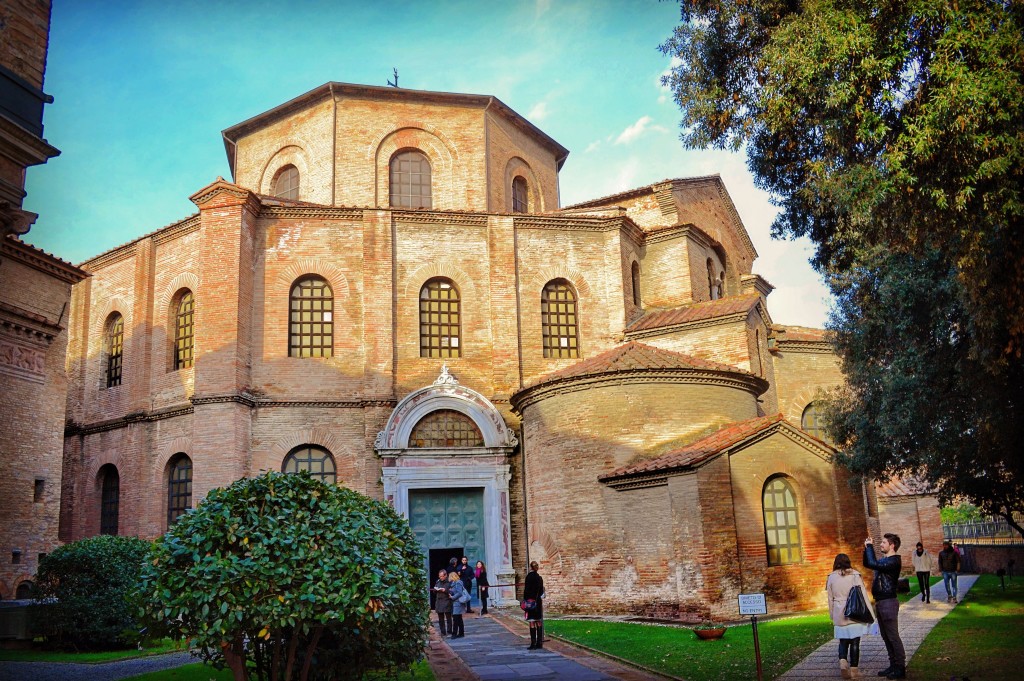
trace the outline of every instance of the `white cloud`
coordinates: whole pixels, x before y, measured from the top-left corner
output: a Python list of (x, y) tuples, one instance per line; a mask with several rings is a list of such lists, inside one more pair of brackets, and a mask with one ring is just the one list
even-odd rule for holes
[(584, 150), (584, 153), (589, 153), (597, 149), (602, 144), (601, 140), (595, 140), (588, 145)]
[(549, 115), (546, 102), (542, 101), (533, 106), (527, 115), (527, 118), (535, 122), (543, 120)]
[(659, 125), (652, 125), (653, 119), (649, 116), (644, 115), (637, 122), (627, 127), (615, 140), (615, 144), (627, 144), (632, 142), (638, 138), (645, 132), (649, 130), (663, 132), (668, 132), (665, 128)]
[(536, 8), (536, 17), (539, 18), (549, 10), (551, 5), (551, 0), (536, 0), (535, 6)]
[(658, 103), (666, 103), (673, 95), (671, 88), (663, 83), (663, 78), (669, 76), (674, 68), (682, 64), (682, 60), (677, 57), (672, 57), (668, 66), (657, 77), (655, 81), (655, 85), (659, 92)]

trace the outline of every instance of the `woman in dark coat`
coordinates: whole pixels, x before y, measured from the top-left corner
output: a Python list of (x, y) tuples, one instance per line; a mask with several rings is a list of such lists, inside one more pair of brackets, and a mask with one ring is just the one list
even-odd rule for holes
[(533, 600), (536, 604), (533, 609), (526, 611), (526, 618), (530, 628), (531, 644), (528, 649), (543, 649), (543, 599), (545, 591), (542, 577), (538, 574), (539, 564), (534, 560), (530, 564), (531, 570), (526, 577), (523, 594), (524, 600)]
[(478, 594), (481, 604), (481, 615), (487, 615), (487, 606), (489, 583), (485, 564), (481, 561), (477, 561), (475, 570), (475, 574), (478, 588)]
[[(463, 556), (461, 559), (461, 563), (458, 567), (458, 573), (460, 581), (461, 581), (466, 592), (470, 594), (472, 593), (472, 585), (474, 574), (473, 568), (469, 564), (468, 556)], [(466, 609), (466, 613), (472, 613), (471, 603), (468, 603)]]
[(435, 610), (438, 616), (439, 633), (443, 637), (453, 632), (453, 608), (449, 590), (450, 588), (447, 570), (441, 569), (438, 574), (438, 579), (433, 588), (435, 596)]

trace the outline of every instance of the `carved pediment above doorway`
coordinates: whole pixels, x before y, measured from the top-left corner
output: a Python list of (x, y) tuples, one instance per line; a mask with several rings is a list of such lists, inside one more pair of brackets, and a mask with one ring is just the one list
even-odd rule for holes
[[(476, 391), (460, 384), (445, 364), (433, 383), (411, 393), (399, 402), (390, 416), (384, 429), (378, 433), (373, 446), (381, 457), (411, 456), (510, 455), (518, 443), (514, 431), (507, 426), (501, 414), (488, 399)], [(435, 446), (424, 446), (410, 440), (417, 424), (429, 415), (444, 411), (457, 412), (471, 421), (479, 431), (480, 439), (476, 446), (447, 446), (430, 443)]]

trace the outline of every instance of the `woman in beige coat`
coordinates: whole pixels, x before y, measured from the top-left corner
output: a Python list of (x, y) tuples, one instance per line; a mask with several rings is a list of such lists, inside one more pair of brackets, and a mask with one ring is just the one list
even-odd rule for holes
[(833, 572), (828, 576), (826, 586), (830, 616), (834, 626), (835, 635), (839, 640), (839, 664), (841, 676), (845, 679), (860, 678), (859, 669), (860, 637), (872, 633), (871, 629), (878, 625), (867, 625), (850, 620), (845, 617), (845, 609), (850, 591), (856, 586), (860, 586), (874, 618), (875, 614), (867, 594), (867, 590), (859, 573), (852, 569), (850, 558), (847, 554), (841, 553), (836, 556), (833, 567)]

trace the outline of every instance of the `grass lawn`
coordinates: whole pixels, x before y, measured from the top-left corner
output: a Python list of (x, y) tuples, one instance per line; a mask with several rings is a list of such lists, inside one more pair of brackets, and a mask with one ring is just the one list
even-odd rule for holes
[[(130, 677), (123, 681), (231, 681), (233, 677), (229, 669), (218, 671), (202, 663), (186, 664), (177, 668)], [(426, 661), (420, 661), (412, 666), (411, 670), (394, 676), (388, 676), (383, 673), (371, 674), (364, 678), (370, 681), (435, 681), (435, 677)]]
[(991, 575), (982, 575), (966, 595), (965, 599), (937, 624), (908, 664), (914, 679), (943, 681), (965, 678), (990, 681), (1016, 680), (1024, 677), (1021, 662), (1024, 658), (1024, 579), (1007, 580), (1005, 592), (1001, 590), (998, 577)]
[(0, 661), (33, 662), (70, 662), (88, 664), (101, 663), (160, 654), (182, 650), (182, 644), (169, 639), (163, 639), (140, 650), (134, 648), (130, 649), (98, 652), (85, 652), (81, 653), (32, 649), (26, 650), (0, 650)]
[[(751, 624), (729, 627), (723, 640), (701, 641), (687, 628), (613, 622), (563, 620), (545, 620), (545, 630), (549, 633), (603, 652), (632, 661), (645, 667), (692, 681), (747, 681), (757, 677)], [(833, 638), (833, 629), (827, 614), (793, 617), (758, 623), (764, 678), (769, 679), (777, 677), (820, 646)]]

